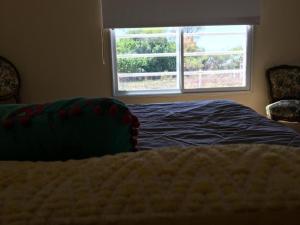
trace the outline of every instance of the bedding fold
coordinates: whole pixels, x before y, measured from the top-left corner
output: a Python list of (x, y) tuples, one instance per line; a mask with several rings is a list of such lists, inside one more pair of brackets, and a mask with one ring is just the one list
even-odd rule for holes
[(138, 148), (142, 150), (150, 150), (155, 148), (179, 146), (184, 147), (205, 145), (228, 144), (240, 144), (245, 143), (283, 145), (300, 147), (300, 137), (297, 132), (277, 122), (270, 120), (247, 107), (229, 100), (207, 100), (203, 101), (167, 103), (136, 105), (129, 105), (130, 110), (138, 117), (141, 124), (139, 132)]

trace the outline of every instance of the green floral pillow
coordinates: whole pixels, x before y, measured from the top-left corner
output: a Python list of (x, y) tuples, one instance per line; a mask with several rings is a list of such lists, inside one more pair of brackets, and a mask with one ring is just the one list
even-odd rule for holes
[(139, 123), (137, 119), (122, 102), (113, 99), (101, 98), (94, 99), (78, 98), (68, 100), (62, 100), (47, 104), (25, 105), (0, 105), (0, 115), (2, 123), (0, 127), (0, 160), (14, 160), (43, 161), (78, 159), (90, 157), (98, 157), (107, 154), (112, 154), (130, 151), (134, 151), (137, 143), (137, 138)]

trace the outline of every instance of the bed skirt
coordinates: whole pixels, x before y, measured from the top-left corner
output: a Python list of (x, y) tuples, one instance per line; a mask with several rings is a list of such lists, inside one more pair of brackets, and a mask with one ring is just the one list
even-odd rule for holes
[(225, 145), (221, 146), (182, 148), (172, 148), (132, 153), (124, 153), (113, 156), (63, 162), (0, 162), (0, 224), (75, 225), (96, 225), (101, 224), (142, 225), (228, 224), (232, 225), (237, 224), (283, 224), (299, 224), (300, 218), (300, 149), (291, 147), (264, 145)]

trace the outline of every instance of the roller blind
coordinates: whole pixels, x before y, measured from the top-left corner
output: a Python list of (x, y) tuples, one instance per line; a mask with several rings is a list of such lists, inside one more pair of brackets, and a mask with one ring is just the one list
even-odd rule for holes
[(259, 10), (260, 0), (102, 0), (103, 20), (104, 28), (122, 28), (145, 27), (180, 26), (184, 26), (219, 25), (236, 25), (247, 24), (251, 25), (258, 24), (260, 19), (260, 15)]

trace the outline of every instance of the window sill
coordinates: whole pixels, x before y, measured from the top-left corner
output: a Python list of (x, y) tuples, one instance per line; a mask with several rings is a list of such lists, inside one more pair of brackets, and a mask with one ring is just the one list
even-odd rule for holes
[(131, 97), (148, 96), (159, 96), (174, 95), (178, 95), (182, 94), (182, 92), (178, 90), (167, 90), (165, 91), (139, 91), (129, 92), (125, 91), (114, 93), (113, 96), (118, 97)]
[(248, 87), (240, 87), (238, 88), (225, 88), (219, 89), (221, 88), (215, 89), (217, 88), (205, 89), (201, 89), (185, 90), (182, 92), (178, 90), (158, 91), (153, 92), (155, 91), (128, 92), (123, 92), (113, 93), (114, 98), (115, 97), (160, 97), (160, 96), (164, 97), (173, 96), (192, 95), (203, 94), (201, 95), (209, 94), (220, 95), (226, 93), (230, 93), (234, 94), (239, 93), (250, 93), (251, 89)]

